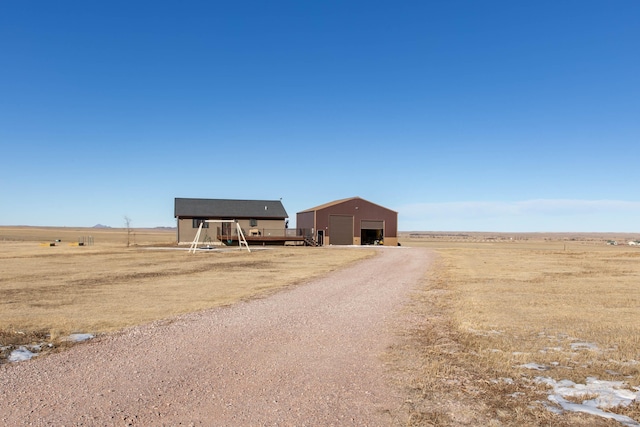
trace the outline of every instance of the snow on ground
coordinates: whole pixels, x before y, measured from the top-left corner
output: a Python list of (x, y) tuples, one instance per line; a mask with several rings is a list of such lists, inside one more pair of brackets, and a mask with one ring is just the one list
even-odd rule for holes
[[(549, 403), (545, 402), (546, 409), (560, 414), (566, 411), (587, 413), (605, 418), (616, 420), (626, 426), (640, 427), (640, 422), (624, 415), (607, 412), (611, 408), (628, 406), (634, 402), (640, 402), (640, 387), (633, 387), (634, 391), (630, 390), (624, 381), (609, 381), (599, 380), (594, 377), (588, 377), (585, 384), (578, 384), (566, 379), (558, 381), (550, 377), (535, 377), (536, 383), (550, 386), (550, 392), (548, 396)], [(575, 352), (582, 351), (601, 351), (597, 344), (574, 339), (574, 342), (570, 343), (571, 350)], [(541, 371), (548, 371), (552, 367), (532, 362), (520, 365), (519, 368)], [(542, 353), (553, 351), (563, 351), (562, 347), (543, 348)], [(558, 362), (552, 362), (551, 365), (558, 366)], [(618, 374), (611, 370), (607, 373)], [(635, 360), (627, 363), (636, 364)]]
[[(536, 377), (535, 381), (540, 384), (545, 384), (552, 387), (552, 392), (548, 397), (549, 401), (559, 406), (560, 410), (554, 406), (546, 406), (555, 412), (569, 411), (586, 413), (618, 421), (626, 426), (640, 427), (640, 422), (626, 416), (604, 411), (608, 409), (621, 406), (625, 407), (636, 401), (640, 401), (640, 387), (634, 387), (636, 393), (626, 388), (626, 383), (622, 381), (602, 381), (592, 377), (586, 379), (586, 384), (577, 384), (569, 380), (557, 381), (549, 377)], [(567, 396), (575, 399), (586, 398), (580, 403), (568, 402)]]
[(79, 342), (81, 342), (94, 338), (94, 334), (84, 333), (75, 333), (77, 334), (72, 334), (67, 337), (66, 341)]
[(598, 346), (594, 343), (582, 342), (575, 342), (570, 344), (572, 350), (576, 351), (581, 350), (590, 350), (595, 351), (599, 350)]
[(526, 369), (528, 369), (543, 371), (551, 369), (548, 366), (535, 363), (529, 363), (525, 364), (519, 366)]
[[(635, 401), (640, 401), (640, 387), (634, 387), (635, 392), (625, 388), (627, 384), (622, 381), (605, 381), (592, 377), (587, 378), (586, 384), (578, 384), (566, 379), (557, 381), (549, 377), (535, 377), (535, 383), (549, 385), (553, 389), (547, 399), (558, 406), (544, 404), (548, 409), (559, 414), (565, 411), (588, 413), (594, 415), (615, 420), (627, 426), (640, 426), (639, 422), (627, 416), (611, 413), (604, 410), (622, 406), (626, 407)], [(549, 366), (534, 363), (520, 364), (521, 368), (543, 371), (550, 370)], [(580, 404), (566, 399), (579, 400), (584, 398)]]
[[(25, 361), (37, 356), (38, 356), (43, 347), (53, 348), (53, 344), (49, 343), (42, 343), (40, 344), (36, 344), (24, 346), (20, 346), (16, 349), (12, 350), (7, 359), (11, 363)], [(94, 334), (82, 333), (76, 333), (78, 334), (73, 334), (63, 339), (63, 341), (80, 342), (94, 338)]]
[(37, 356), (37, 353), (32, 352), (28, 348), (24, 346), (20, 346), (20, 347), (12, 351), (9, 356), (8, 359), (9, 362), (18, 362), (25, 361)]

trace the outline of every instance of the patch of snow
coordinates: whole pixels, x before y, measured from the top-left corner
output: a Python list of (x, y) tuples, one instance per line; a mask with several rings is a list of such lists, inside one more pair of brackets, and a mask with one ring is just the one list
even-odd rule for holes
[(599, 350), (598, 346), (594, 343), (582, 342), (573, 342), (575, 343), (571, 343), (571, 349), (574, 350), (590, 350), (595, 351)]
[(607, 412), (595, 407), (584, 404), (572, 403), (557, 395), (548, 396), (550, 401), (559, 405), (563, 410), (568, 411), (586, 413), (617, 421), (628, 427), (635, 427), (640, 426), (640, 423), (629, 417), (623, 415)]
[(93, 334), (87, 333), (75, 333), (77, 334), (72, 334), (67, 337), (68, 342), (69, 341), (76, 342), (82, 342), (91, 339), (95, 337)]
[(478, 330), (471, 328), (466, 329), (471, 333), (481, 336), (485, 336), (500, 335), (504, 332), (502, 331), (492, 330), (486, 331)]
[(29, 360), (38, 355), (32, 352), (25, 347), (21, 345), (20, 347), (12, 351), (9, 356), (8, 359), (9, 362), (19, 362)]
[[(556, 381), (548, 377), (536, 377), (535, 382), (548, 385), (553, 388), (553, 393), (548, 396), (549, 401), (555, 403), (564, 411), (581, 412), (615, 420), (627, 426), (639, 427), (640, 423), (629, 417), (604, 411), (603, 410), (621, 406), (625, 407), (636, 401), (640, 400), (640, 391), (634, 392), (625, 388), (625, 383), (621, 381), (602, 381), (592, 377), (587, 378), (586, 384), (577, 384), (569, 380)], [(581, 403), (575, 403), (565, 400), (566, 397), (578, 398), (596, 396), (595, 398), (585, 400)], [(550, 410), (557, 412), (558, 408), (545, 405)], [(640, 389), (635, 387), (636, 391)]]
[(558, 415), (562, 415), (563, 413), (563, 409), (553, 405), (551, 405), (547, 402), (538, 402), (540, 403), (549, 411), (553, 413)]
[(511, 378), (502, 377), (502, 378), (492, 380), (493, 383), (497, 384), (502, 382), (503, 383), (510, 384), (508, 385), (514, 384), (514, 380)]
[(535, 363), (528, 363), (526, 364), (520, 365), (520, 367), (528, 369), (543, 371), (551, 369), (548, 366)]

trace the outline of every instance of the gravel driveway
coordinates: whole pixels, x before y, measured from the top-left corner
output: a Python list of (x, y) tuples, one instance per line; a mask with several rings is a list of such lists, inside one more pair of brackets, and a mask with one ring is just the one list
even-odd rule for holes
[(174, 426), (179, 425), (233, 426), (388, 426), (398, 422), (394, 415), (405, 399), (402, 393), (392, 387), (381, 356), (394, 341), (394, 330), (398, 325), (398, 312), (426, 271), (433, 256), (427, 249), (392, 247), (380, 248), (377, 256), (310, 282), (264, 298), (129, 329), (124, 332), (102, 337), (64, 352), (16, 364), (0, 366), (0, 422), (9, 426), (28, 425), (83, 426), (106, 425)]

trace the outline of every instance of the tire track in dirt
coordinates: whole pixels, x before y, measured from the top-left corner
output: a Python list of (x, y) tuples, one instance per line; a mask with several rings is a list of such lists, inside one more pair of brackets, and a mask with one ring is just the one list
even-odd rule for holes
[(381, 356), (395, 340), (393, 330), (397, 326), (398, 312), (423, 277), (432, 257), (430, 251), (414, 248), (380, 248), (378, 256), (268, 297), (133, 328), (73, 348), (68, 351), (14, 365), (0, 365), (0, 421), (5, 425), (95, 425), (338, 426), (385, 426), (395, 424), (405, 396), (392, 386)]

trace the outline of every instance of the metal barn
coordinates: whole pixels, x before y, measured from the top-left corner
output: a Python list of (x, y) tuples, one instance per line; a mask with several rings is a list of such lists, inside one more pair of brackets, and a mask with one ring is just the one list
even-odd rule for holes
[(370, 245), (381, 244), (394, 246), (398, 245), (397, 227), (398, 213), (392, 210), (358, 197), (338, 200), (305, 210), (297, 213), (296, 227), (298, 235), (302, 235), (320, 245)]

